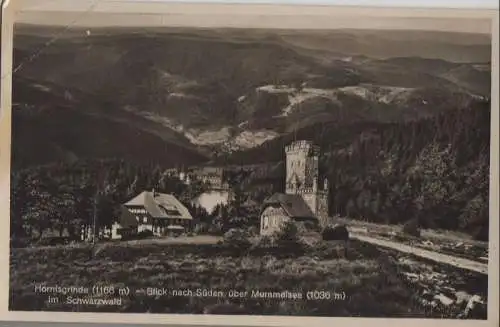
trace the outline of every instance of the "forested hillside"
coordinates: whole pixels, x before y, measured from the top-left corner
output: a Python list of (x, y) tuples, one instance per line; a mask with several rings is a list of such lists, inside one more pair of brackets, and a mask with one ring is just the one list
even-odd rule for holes
[[(490, 114), (489, 103), (483, 103), (480, 107), (454, 111), (431, 118), (414, 122), (395, 124), (363, 124), (351, 129), (304, 129), (296, 138), (313, 140), (327, 150), (321, 161), (321, 169), (330, 181), (330, 213), (373, 222), (396, 224), (417, 218), (423, 227), (465, 231), (480, 239), (488, 239), (488, 229)], [(285, 173), (283, 164), (277, 163), (261, 164), (253, 175), (254, 180), (248, 183), (254, 185), (270, 183), (281, 185)], [(292, 140), (272, 143), (251, 154), (255, 158), (285, 158), (282, 146)]]
[(393, 125), (386, 129), (365, 133), (348, 149), (330, 154), (324, 161), (327, 173), (331, 181), (331, 211), (344, 216), (384, 223), (400, 223), (410, 219), (418, 219), (423, 227), (466, 231), (481, 239), (487, 239), (488, 235), (489, 168), (490, 112), (486, 104), (484, 108), (464, 110), (409, 124)]

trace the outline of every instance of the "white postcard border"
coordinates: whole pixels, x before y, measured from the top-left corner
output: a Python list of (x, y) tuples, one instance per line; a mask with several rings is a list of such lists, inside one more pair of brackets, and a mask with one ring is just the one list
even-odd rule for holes
[[(499, 142), (498, 55), (498, 10), (446, 9), (424, 9), (370, 8), (294, 5), (200, 4), (160, 4), (165, 9), (187, 14), (214, 12), (230, 15), (243, 12), (266, 15), (270, 12), (292, 15), (314, 13), (324, 15), (335, 12), (339, 14), (347, 12), (393, 17), (488, 17), (492, 19), (492, 50), (491, 169), (490, 192), (490, 222), (488, 320), (482, 321), (425, 319), (365, 318), (328, 318), (306, 317), (250, 316), (182, 315), (104, 313), (8, 312), (9, 278), (9, 225), (10, 168), (11, 108), (11, 94), (12, 46), (13, 23), (16, 15), (17, 0), (6, 0), (2, 14), (2, 51), (1, 62), (2, 72), (0, 126), (0, 214), (2, 218), (0, 228), (1, 242), (0, 265), (4, 270), (1, 275), (0, 284), (0, 319), (18, 321), (106, 323), (123, 323), (195, 325), (246, 326), (326, 326), (337, 325), (372, 326), (392, 324), (409, 326), (419, 326), (423, 323), (435, 326), (498, 326), (499, 319), (498, 276), (499, 206), (498, 202), (499, 170), (498, 146)], [(101, 11), (110, 13), (112, 7), (100, 7)], [(134, 12), (129, 3), (122, 11)], [(120, 3), (115, 1), (115, 6)]]

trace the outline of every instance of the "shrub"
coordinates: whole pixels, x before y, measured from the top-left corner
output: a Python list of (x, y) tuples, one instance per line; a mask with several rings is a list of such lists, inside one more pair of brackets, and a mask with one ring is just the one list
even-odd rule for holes
[(144, 230), (142, 231), (137, 234), (137, 238), (140, 239), (148, 238), (154, 236), (153, 232), (150, 230)]
[(297, 234), (302, 234), (306, 233), (307, 229), (304, 223), (305, 222), (296, 222), (295, 225), (297, 229)]
[(304, 223), (303, 221), (303, 226), (306, 232), (315, 231), (315, 232), (320, 230), (320, 227), (318, 223), (311, 221), (305, 221)]
[(402, 228), (402, 232), (407, 235), (409, 235), (415, 237), (419, 237), (421, 236), (421, 232), (419, 226), (419, 221), (416, 219), (411, 219), (404, 224)]
[(273, 245), (276, 245), (284, 249), (287, 248), (295, 252), (296, 250), (303, 249), (304, 245), (302, 241), (299, 237), (299, 231), (297, 225), (293, 221), (288, 221), (283, 224), (282, 228), (274, 233), (271, 237)]
[(346, 226), (344, 225), (334, 225), (332, 226), (328, 226), (324, 228), (321, 235), (323, 240), (328, 241), (337, 240), (344, 241), (348, 241), (349, 239), (349, 233)]
[(271, 237), (267, 235), (263, 235), (258, 238), (256, 244), (255, 242), (255, 247), (258, 248), (268, 248), (274, 246), (275, 242), (274, 241)]
[(259, 235), (260, 231), (258, 227), (254, 226), (252, 226), (248, 228), (248, 232), (250, 236), (255, 236)]
[(277, 241), (293, 242), (297, 242), (298, 241), (298, 237), (299, 231), (296, 224), (292, 221), (288, 221), (283, 224), (283, 225), (281, 229), (275, 232), (274, 237)]
[(208, 229), (207, 233), (211, 235), (217, 235), (215, 236), (223, 235), (221, 227), (217, 225), (210, 225)]
[[(341, 258), (346, 259), (347, 257), (347, 248), (345, 242), (321, 242), (312, 247), (311, 248), (312, 252), (314, 256), (319, 258), (328, 260)], [(358, 254), (355, 251), (354, 255)]]
[(308, 227), (305, 222), (298, 222), (294, 224), (297, 228), (297, 232), (299, 235), (308, 234), (306, 233), (310, 231), (309, 225)]
[(230, 229), (229, 231), (224, 234), (224, 243), (235, 247), (242, 248), (246, 248), (250, 247), (251, 244), (249, 240), (249, 236), (248, 232), (241, 229)]

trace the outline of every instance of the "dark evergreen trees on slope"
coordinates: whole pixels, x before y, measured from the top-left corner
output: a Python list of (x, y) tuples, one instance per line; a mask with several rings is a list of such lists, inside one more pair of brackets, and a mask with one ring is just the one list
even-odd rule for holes
[(379, 223), (402, 223), (410, 219), (417, 219), (422, 227), (465, 231), (473, 234), (476, 238), (487, 239), (488, 224), (490, 117), (489, 106), (456, 111), (430, 119), (398, 125), (392, 125), (361, 135), (349, 148), (331, 153), (323, 161), (331, 182), (330, 208), (332, 213)]
[(92, 226), (96, 214), (97, 230), (111, 226), (119, 217), (120, 205), (124, 203), (144, 190), (150, 190), (154, 188), (159, 192), (170, 193), (174, 194), (196, 214), (207, 215), (198, 208), (191, 208), (190, 200), (204, 190), (204, 186), (198, 182), (188, 186), (176, 178), (167, 176), (159, 166), (153, 165), (137, 165), (120, 160), (94, 160), (79, 162), (71, 165), (58, 163), (21, 170), (13, 171), (11, 175), (11, 236), (15, 238), (25, 237), (37, 239), (47, 232), (61, 234), (65, 231), (72, 237), (79, 237), (82, 226)]

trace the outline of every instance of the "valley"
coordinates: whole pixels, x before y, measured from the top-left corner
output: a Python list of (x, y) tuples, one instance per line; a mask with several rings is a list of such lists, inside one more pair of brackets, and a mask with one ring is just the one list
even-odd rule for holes
[[(390, 52), (404, 39), (417, 36), (429, 44), (436, 45), (429, 33), (401, 32), (385, 36), (366, 31), (346, 30), (333, 33), (311, 32), (306, 36), (303, 31), (287, 31), (174, 29), (145, 31), (133, 31), (125, 29), (95, 29), (90, 35), (76, 29), (71, 38), (63, 38), (45, 50), (35, 62), (26, 65), (15, 78), (14, 102), (19, 106), (38, 106), (52, 99), (76, 110), (75, 114), (103, 116), (187, 149), (198, 153), (202, 157), (245, 151), (307, 128), (330, 122), (343, 125), (365, 122), (402, 122), (433, 116), (444, 111), (470, 107), (488, 99), (490, 82), (489, 63), (485, 58), (488, 40), (480, 35), (465, 35), (461, 44), (453, 33), (449, 33), (450, 42), (441, 44), (440, 53), (426, 54), (429, 48), (415, 49), (412, 56)], [(19, 25), (16, 35), (15, 61), (19, 62), (50, 36), (50, 29), (34, 32), (29, 25)], [(32, 87), (45, 94), (38, 100), (24, 96)], [(456, 51), (463, 51), (468, 46), (469, 62), (454, 58)], [(373, 42), (356, 43), (355, 38), (364, 33), (373, 37)], [(379, 44), (386, 44), (387, 54), (383, 54)], [(478, 52), (473, 55), (472, 44)]]

